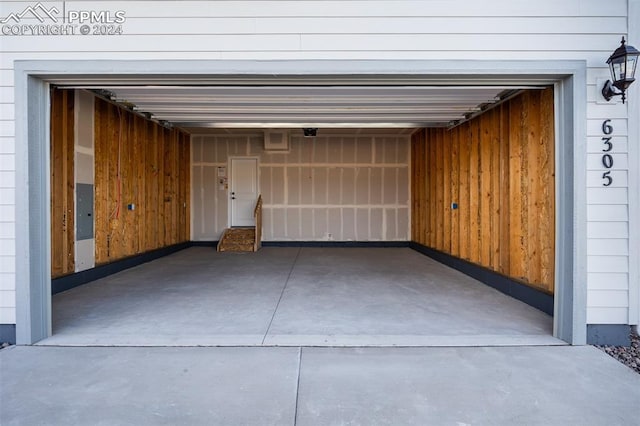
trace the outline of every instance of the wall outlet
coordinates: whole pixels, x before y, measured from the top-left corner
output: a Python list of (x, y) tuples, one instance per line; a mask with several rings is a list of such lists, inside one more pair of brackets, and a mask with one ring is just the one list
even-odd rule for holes
[(330, 241), (334, 240), (333, 239), (332, 233), (326, 233), (325, 238), (326, 240)]

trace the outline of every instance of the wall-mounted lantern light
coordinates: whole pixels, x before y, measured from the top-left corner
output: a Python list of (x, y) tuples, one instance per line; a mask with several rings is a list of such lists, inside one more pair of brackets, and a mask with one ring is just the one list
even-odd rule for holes
[[(640, 52), (632, 46), (626, 45), (624, 36), (621, 41), (621, 46), (614, 51), (607, 61), (613, 81), (607, 80), (602, 90), (602, 95), (607, 101), (611, 100), (613, 96), (622, 96), (622, 102), (625, 103), (625, 91), (635, 79), (634, 77), (637, 63)], [(619, 92), (614, 89), (614, 87), (620, 90)]]

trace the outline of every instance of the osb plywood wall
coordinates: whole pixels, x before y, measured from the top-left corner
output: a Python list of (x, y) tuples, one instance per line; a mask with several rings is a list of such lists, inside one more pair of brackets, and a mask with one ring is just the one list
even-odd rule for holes
[(51, 123), (50, 163), (51, 213), (51, 270), (53, 278), (71, 273), (75, 271), (74, 248), (75, 232), (74, 187), (74, 90), (51, 90)]
[[(549, 89), (528, 91), (474, 119), (451, 130), (441, 129), (423, 129), (412, 136), (412, 240), (424, 245), (483, 266), (550, 293), (554, 290), (555, 223), (554, 128), (553, 90)], [(458, 205), (457, 209), (452, 208), (453, 203)]]
[[(95, 99), (95, 167), (94, 208), (95, 256), (96, 264), (102, 264), (126, 257), (189, 240), (189, 157), (190, 143), (188, 134), (175, 130), (169, 130), (103, 100)], [(53, 90), (51, 100), (51, 214), (52, 278), (75, 272), (74, 258), (75, 230), (74, 125), (74, 90)], [(133, 210), (126, 209), (131, 203)]]
[(259, 185), (263, 200), (263, 240), (271, 241), (407, 241), (409, 227), (409, 136), (321, 136), (321, 130), (317, 138), (291, 136), (289, 153), (265, 152), (262, 135), (235, 136), (193, 136), (193, 240), (217, 240), (228, 223), (228, 191), (219, 189), (216, 174), (217, 167), (226, 167), (230, 156), (259, 156), (260, 172)]
[[(189, 179), (190, 146), (189, 135), (178, 130), (165, 128), (105, 101), (96, 99), (95, 108), (95, 219), (96, 263), (101, 264), (189, 240)], [(128, 209), (128, 205), (133, 205), (134, 209)]]

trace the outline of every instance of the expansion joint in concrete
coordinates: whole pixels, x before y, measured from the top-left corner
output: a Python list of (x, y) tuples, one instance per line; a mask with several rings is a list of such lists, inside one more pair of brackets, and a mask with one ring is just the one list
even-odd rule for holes
[(294, 414), (294, 426), (297, 426), (298, 414), (299, 397), (300, 391), (300, 381), (302, 361), (302, 353), (303, 347), (299, 347), (298, 356), (297, 374), (296, 385), (295, 403)]
[(264, 336), (262, 340), (262, 345), (264, 345), (266, 338), (270, 331), (273, 322), (279, 307), (288, 284), (290, 279), (299, 257), (302, 247), (300, 247), (297, 251), (296, 255), (293, 261), (290, 269), (281, 292), (279, 299), (274, 310), (268, 326)]

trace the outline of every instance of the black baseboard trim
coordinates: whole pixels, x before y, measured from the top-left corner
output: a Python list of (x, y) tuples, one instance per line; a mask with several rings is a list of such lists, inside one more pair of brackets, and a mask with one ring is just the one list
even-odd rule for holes
[(191, 247), (212, 247), (217, 248), (218, 242), (219, 241), (193, 241), (189, 243)]
[(337, 248), (404, 248), (409, 247), (409, 242), (403, 241), (322, 241), (262, 241), (262, 247), (314, 247)]
[(173, 245), (148, 252), (118, 260), (104, 265), (100, 265), (88, 270), (82, 271), (69, 275), (53, 279), (51, 282), (51, 288), (52, 294), (57, 294), (90, 282), (116, 273), (130, 268), (168, 255), (192, 246), (192, 242), (186, 242)]
[(0, 324), (0, 343), (5, 343), (16, 344), (16, 324)]
[(631, 341), (630, 335), (631, 333), (631, 326), (623, 324), (587, 324), (587, 344), (596, 345), (623, 346), (631, 346)]
[(455, 269), (497, 290), (529, 305), (549, 315), (553, 316), (554, 306), (554, 301), (553, 296), (525, 285), (510, 278), (475, 264), (439, 251), (414, 242), (410, 242), (409, 247), (437, 261)]

